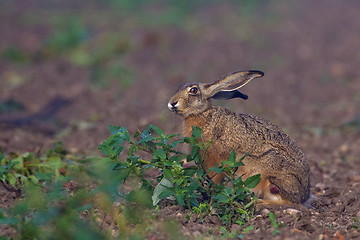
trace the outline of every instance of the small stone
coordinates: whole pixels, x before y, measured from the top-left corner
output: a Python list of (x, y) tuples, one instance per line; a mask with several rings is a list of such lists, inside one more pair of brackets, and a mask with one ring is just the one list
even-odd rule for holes
[(117, 237), (118, 235), (118, 230), (114, 229), (112, 229), (112, 237)]
[(211, 216), (209, 217), (210, 223), (217, 225), (221, 225), (222, 224), (220, 220), (217, 216)]
[(195, 222), (197, 220), (197, 216), (195, 214), (191, 214), (190, 217), (189, 222)]
[(310, 223), (306, 223), (300, 226), (300, 230), (305, 231), (311, 233), (313, 233), (315, 230), (314, 226)]
[(315, 185), (316, 191), (318, 191), (319, 192), (324, 190), (325, 188), (325, 184), (323, 183), (318, 183)]
[(360, 174), (358, 173), (353, 172), (349, 175), (348, 180), (355, 183), (360, 182)]
[(192, 234), (188, 231), (184, 231), (183, 234), (183, 235), (188, 236), (190, 237), (191, 235)]
[(326, 191), (324, 195), (325, 197), (332, 198), (338, 197), (340, 194), (339, 189), (335, 188), (330, 188), (327, 190)]
[(264, 217), (269, 216), (267, 215), (271, 212), (267, 209), (265, 208), (261, 211), (261, 215)]
[(302, 231), (296, 228), (295, 228), (290, 231), (293, 233), (302, 233)]
[(320, 234), (318, 237), (318, 240), (322, 240), (325, 239), (325, 235), (324, 234)]
[(177, 219), (178, 218), (181, 218), (182, 216), (182, 212), (181, 214), (180, 212), (176, 214)]
[(112, 217), (107, 215), (106, 217), (105, 215), (104, 221), (105, 223), (110, 225), (111, 223), (112, 225), (113, 221)]
[(201, 236), (201, 232), (199, 231), (194, 231), (192, 234), (195, 238), (199, 238)]
[(340, 153), (345, 153), (349, 150), (349, 146), (346, 144), (342, 144), (344, 145), (341, 145), (339, 149)]
[(294, 217), (299, 217), (301, 215), (301, 211), (296, 209), (290, 208), (287, 209), (282, 212), (290, 215)]

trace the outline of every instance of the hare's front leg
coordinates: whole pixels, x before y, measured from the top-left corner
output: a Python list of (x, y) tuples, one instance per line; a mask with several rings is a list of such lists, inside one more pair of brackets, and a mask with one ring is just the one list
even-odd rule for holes
[[(216, 167), (216, 165), (220, 166), (221, 165), (221, 161), (226, 160), (226, 158), (221, 158), (220, 154), (216, 150), (216, 148), (211, 147), (207, 149), (204, 157), (204, 166), (207, 172), (209, 168), (210, 168)], [(223, 180), (225, 178), (225, 174), (223, 173), (216, 173), (212, 171), (210, 171), (209, 174), (210, 178), (217, 184), (220, 184)]]

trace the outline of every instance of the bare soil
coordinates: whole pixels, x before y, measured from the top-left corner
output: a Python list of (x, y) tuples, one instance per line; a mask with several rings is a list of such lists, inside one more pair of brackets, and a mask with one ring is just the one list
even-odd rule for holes
[[(261, 208), (246, 226), (255, 225), (254, 229), (245, 234), (243, 239), (360, 239), (360, 75), (358, 69), (360, 65), (360, 2), (354, 0), (344, 1), (326, 0), (310, 1), (260, 1), (252, 8), (235, 7), (235, 3), (228, 2), (204, 4), (186, 13), (174, 22), (168, 22), (160, 15), (168, 10), (159, 3), (141, 9), (123, 8), (99, 1), (79, 1), (75, 3), (54, 1), (23, 1), (5, 0), (0, 10), (0, 53), (11, 47), (19, 48), (25, 56), (19, 60), (1, 55), (0, 62), (0, 104), (12, 100), (23, 106), (0, 112), (0, 147), (6, 152), (19, 152), (34, 151), (40, 154), (51, 146), (52, 142), (61, 140), (67, 149), (74, 153), (99, 154), (97, 147), (109, 134), (107, 125), (112, 124), (126, 127), (132, 132), (154, 123), (169, 133), (182, 133), (181, 119), (166, 109), (167, 101), (181, 83), (193, 81), (210, 82), (225, 74), (244, 69), (257, 69), (265, 72), (265, 76), (246, 86), (243, 91), (250, 96), (248, 100), (217, 101), (213, 104), (225, 106), (237, 112), (245, 112), (264, 117), (285, 129), (305, 152), (311, 167), (311, 192), (317, 200), (315, 209), (309, 209), (301, 205), (275, 206), (268, 209)], [(110, 61), (131, 71), (131, 83), (126, 84), (120, 79), (124, 76), (112, 77), (105, 85), (93, 84), (93, 65), (76, 64), (72, 57), (80, 49), (90, 49), (105, 37), (115, 33), (119, 34), (126, 52), (113, 56)], [(57, 20), (70, 17), (80, 18), (91, 39), (98, 39), (55, 54), (44, 47), (57, 28)], [(176, 219), (182, 232), (192, 237), (204, 235), (219, 234), (219, 221), (215, 218), (186, 220), (186, 211), (176, 206), (164, 206), (159, 213), (159, 220)], [(15, 192), (0, 184), (0, 206), (5, 209), (13, 204), (17, 196)], [(268, 216), (268, 211), (273, 211), (279, 224), (279, 234), (273, 235), (274, 229)], [(11, 236), (12, 230), (1, 230), (1, 235)], [(154, 235), (151, 239), (160, 239), (165, 237)], [(145, 20), (134, 17), (144, 15)], [(239, 229), (244, 227), (232, 226)]]

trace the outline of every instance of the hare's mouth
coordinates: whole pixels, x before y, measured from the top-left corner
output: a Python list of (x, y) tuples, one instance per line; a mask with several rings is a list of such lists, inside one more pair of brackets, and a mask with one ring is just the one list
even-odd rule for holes
[(170, 110), (175, 113), (177, 114), (181, 114), (181, 112), (178, 108), (174, 107), (173, 106)]

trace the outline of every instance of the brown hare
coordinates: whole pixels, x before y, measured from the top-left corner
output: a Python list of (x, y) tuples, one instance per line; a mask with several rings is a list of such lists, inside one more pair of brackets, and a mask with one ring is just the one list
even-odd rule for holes
[[(237, 90), (253, 79), (264, 76), (261, 71), (238, 71), (211, 83), (192, 83), (181, 86), (170, 100), (168, 106), (170, 110), (182, 116), (185, 120), (184, 128), (185, 136), (191, 137), (192, 126), (200, 127), (203, 131), (202, 142), (212, 141), (204, 156), (205, 168), (215, 167), (215, 163), (220, 165), (221, 161), (227, 160), (234, 149), (238, 158), (242, 157), (245, 153), (249, 153), (242, 162), (246, 165), (239, 168), (237, 175), (247, 177), (257, 174), (261, 174), (261, 181), (253, 190), (259, 199), (259, 203), (270, 204), (303, 203), (309, 198), (309, 168), (307, 160), (302, 152), (292, 139), (277, 126), (261, 118), (247, 114), (237, 114), (225, 108), (212, 105), (211, 98), (222, 99), (242, 98), (247, 99), (246, 95)], [(219, 183), (225, 176), (211, 172), (214, 182)]]

